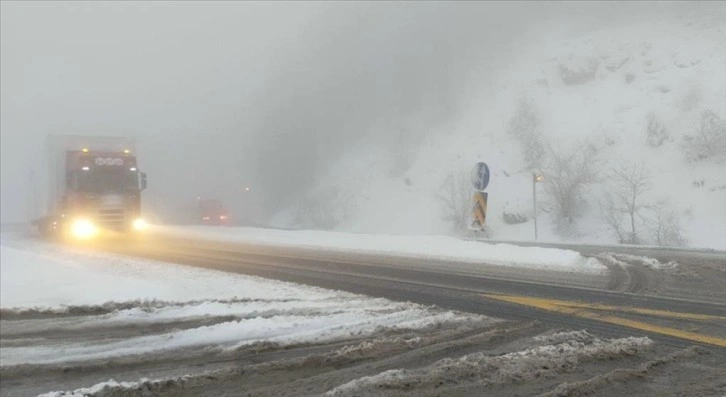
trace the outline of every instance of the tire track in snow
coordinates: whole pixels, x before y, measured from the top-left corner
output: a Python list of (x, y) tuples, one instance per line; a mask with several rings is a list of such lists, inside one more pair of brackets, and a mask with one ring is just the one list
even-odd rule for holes
[[(4, 384), (24, 384), (39, 393), (43, 384), (57, 384), (58, 376), (78, 381), (96, 379), (85, 384), (93, 384), (102, 379), (117, 378), (126, 374), (133, 374), (134, 384), (140, 392), (136, 393), (125, 390), (129, 383), (110, 383), (96, 389), (98, 394), (83, 392), (89, 395), (111, 395), (123, 389), (123, 395), (148, 395), (141, 393), (151, 387), (157, 391), (188, 387), (192, 385), (216, 385), (220, 382), (238, 377), (240, 373), (253, 372), (261, 376), (269, 372), (316, 368), (324, 368), (406, 349), (410, 349), (448, 339), (454, 335), (471, 333), (498, 326), (499, 322), (493, 322), (485, 317), (475, 321), (434, 322), (422, 328), (378, 327), (370, 334), (351, 334), (340, 340), (325, 340), (286, 345), (268, 342), (260, 342), (231, 349), (224, 349), (217, 347), (187, 348), (164, 352), (154, 355), (137, 355), (78, 362), (64, 362), (48, 364), (24, 364), (1, 367)], [(159, 381), (139, 380), (138, 373), (159, 374)], [(18, 395), (28, 395), (19, 391), (28, 389), (18, 388)], [(172, 391), (170, 395), (177, 395)]]
[(644, 363), (635, 368), (619, 368), (607, 373), (598, 375), (587, 380), (571, 383), (564, 383), (558, 386), (553, 390), (549, 392), (541, 394), (537, 397), (557, 397), (587, 395), (592, 395), (599, 389), (603, 388), (610, 384), (617, 383), (624, 383), (634, 379), (640, 379), (647, 375), (652, 369), (666, 365), (678, 360), (687, 360), (692, 357), (701, 354), (706, 354), (702, 348), (694, 347), (689, 348), (683, 349), (677, 351)]
[[(155, 396), (198, 397), (223, 395), (286, 396), (425, 396), (444, 395), (452, 397), (476, 395), (610, 395), (608, 386), (630, 387), (635, 383), (648, 383), (646, 374), (673, 363), (696, 366), (705, 352), (698, 347), (667, 352), (647, 338), (623, 338), (603, 339), (583, 330), (563, 331), (547, 330), (534, 322), (524, 323), (506, 322), (463, 329), (445, 327), (431, 327), (413, 332), (390, 330), (374, 336), (328, 344), (313, 344), (291, 349), (281, 349), (279, 345), (257, 355), (237, 356), (220, 368), (193, 372), (183, 375), (125, 381), (111, 379), (85, 387), (62, 392), (47, 393), (47, 397), (78, 396)], [(700, 366), (709, 372), (707, 388), (718, 388), (715, 379), (717, 368)], [(643, 393), (648, 396), (663, 395)], [(603, 388), (606, 394), (598, 393)]]

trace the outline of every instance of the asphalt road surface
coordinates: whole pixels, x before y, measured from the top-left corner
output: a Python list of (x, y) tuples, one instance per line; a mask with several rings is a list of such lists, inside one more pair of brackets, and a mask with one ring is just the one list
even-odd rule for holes
[[(101, 248), (123, 254), (232, 272), (236, 272), (399, 300), (428, 304), (511, 319), (526, 320), (531, 319), (574, 327), (579, 326), (605, 330), (611, 335), (621, 336), (628, 332), (624, 327), (545, 308), (553, 300), (589, 304), (591, 310), (596, 310), (596, 305), (607, 307), (606, 312), (627, 312), (631, 317), (639, 313), (646, 317), (677, 318), (683, 329), (695, 330), (701, 323), (689, 321), (678, 313), (718, 318), (726, 317), (726, 253), (679, 252), (677, 266), (667, 267), (668, 255), (658, 255), (664, 264), (660, 270), (648, 267), (630, 247), (626, 253), (585, 251), (585, 255), (598, 257), (611, 270), (601, 275), (584, 274), (573, 272), (546, 271), (497, 266), (471, 265), (392, 256), (284, 248), (265, 247), (164, 237), (128, 245), (111, 244)], [(643, 330), (651, 337), (677, 345), (704, 342), (674, 335)], [(717, 339), (726, 336), (726, 328), (715, 328)], [(726, 347), (724, 340), (706, 344)], [(531, 298), (526, 304), (514, 303), (524, 297)]]
[[(324, 395), (545, 395), (690, 395), (721, 396), (726, 394), (726, 254), (719, 252), (670, 251), (647, 250), (659, 263), (641, 259), (642, 252), (630, 247), (622, 251), (592, 247), (571, 247), (598, 258), (609, 270), (598, 275), (426, 260), (401, 257), (201, 241), (159, 236), (136, 242), (109, 241), (93, 249), (144, 258), (277, 279), (480, 314), (504, 320), (456, 329), (439, 328), (420, 331), (417, 335), (387, 333), (365, 341), (354, 339), (328, 344), (315, 344), (283, 348), (269, 346), (222, 356), (196, 351), (66, 367), (3, 368), (0, 378), (4, 395), (30, 395), (49, 390), (70, 390), (111, 379), (164, 379), (142, 382), (137, 388), (109, 389), (94, 395)], [(51, 317), (15, 317), (0, 320), (4, 344), (12, 343), (12, 335), (22, 334), (23, 321), (58, 321)], [(337, 354), (342, 347), (363, 346), (355, 356)], [(54, 335), (40, 335), (37, 339), (52, 339)]]

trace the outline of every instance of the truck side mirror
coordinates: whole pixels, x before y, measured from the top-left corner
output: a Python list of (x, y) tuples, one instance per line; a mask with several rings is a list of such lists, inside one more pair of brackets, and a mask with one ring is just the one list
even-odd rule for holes
[(142, 172), (140, 174), (140, 180), (141, 190), (143, 190), (147, 188), (147, 177), (146, 173)]

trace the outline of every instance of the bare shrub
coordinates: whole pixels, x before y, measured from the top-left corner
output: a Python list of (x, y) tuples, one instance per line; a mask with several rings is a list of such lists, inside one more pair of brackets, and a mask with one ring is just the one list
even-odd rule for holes
[(684, 137), (684, 151), (687, 160), (693, 162), (708, 159), (713, 159), (720, 163), (726, 162), (726, 121), (720, 117), (712, 110), (705, 110), (702, 114), (699, 124), (695, 130), (695, 134)]
[(669, 137), (669, 133), (665, 128), (658, 120), (654, 113), (650, 113), (647, 117), (648, 121), (646, 132), (646, 138), (647, 144), (651, 147), (658, 147), (662, 145)]
[(528, 221), (533, 217), (532, 206), (531, 202), (527, 202), (521, 199), (513, 199), (506, 202), (503, 209), (502, 216), (505, 223), (511, 225), (524, 223)]
[(600, 201), (600, 211), (603, 219), (618, 240), (619, 243), (624, 243), (627, 239), (627, 233), (623, 226), (624, 214), (618, 207), (613, 194), (609, 192), (605, 194), (604, 199)]
[(677, 214), (672, 211), (666, 211), (660, 209), (656, 211), (654, 225), (652, 229), (652, 237), (657, 245), (662, 246), (685, 247), (687, 244), (687, 239), (683, 236), (681, 223)]
[(518, 141), (521, 147), (522, 153), (527, 162), (527, 166), (531, 169), (540, 169), (546, 154), (546, 148), (543, 135), (540, 129), (540, 121), (535, 108), (533, 101), (527, 97), (519, 100), (516, 111), (509, 124), (508, 133)]
[(465, 233), (472, 220), (472, 212), (473, 204), (471, 183), (467, 174), (463, 172), (453, 173), (448, 174), (444, 182), (436, 195), (442, 206), (442, 212), (444, 220), (450, 225), (452, 230), (457, 233)]
[(585, 201), (584, 193), (587, 187), (596, 180), (597, 175), (595, 168), (597, 151), (593, 146), (581, 145), (567, 153), (555, 151), (551, 151), (544, 174), (545, 178), (544, 188), (550, 202), (556, 222), (556, 232), (566, 236), (574, 233), (576, 220)]

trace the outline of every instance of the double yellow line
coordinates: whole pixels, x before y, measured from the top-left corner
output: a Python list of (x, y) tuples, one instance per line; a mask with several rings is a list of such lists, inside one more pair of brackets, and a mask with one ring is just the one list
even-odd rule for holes
[(546, 310), (628, 327), (712, 345), (726, 347), (726, 339), (708, 335), (685, 331), (679, 329), (633, 320), (604, 313), (605, 311), (631, 313), (667, 318), (703, 321), (726, 321), (726, 316), (718, 316), (647, 309), (643, 308), (592, 304), (578, 302), (522, 296), (512, 295), (483, 294), (484, 297), (506, 302), (519, 304)]

